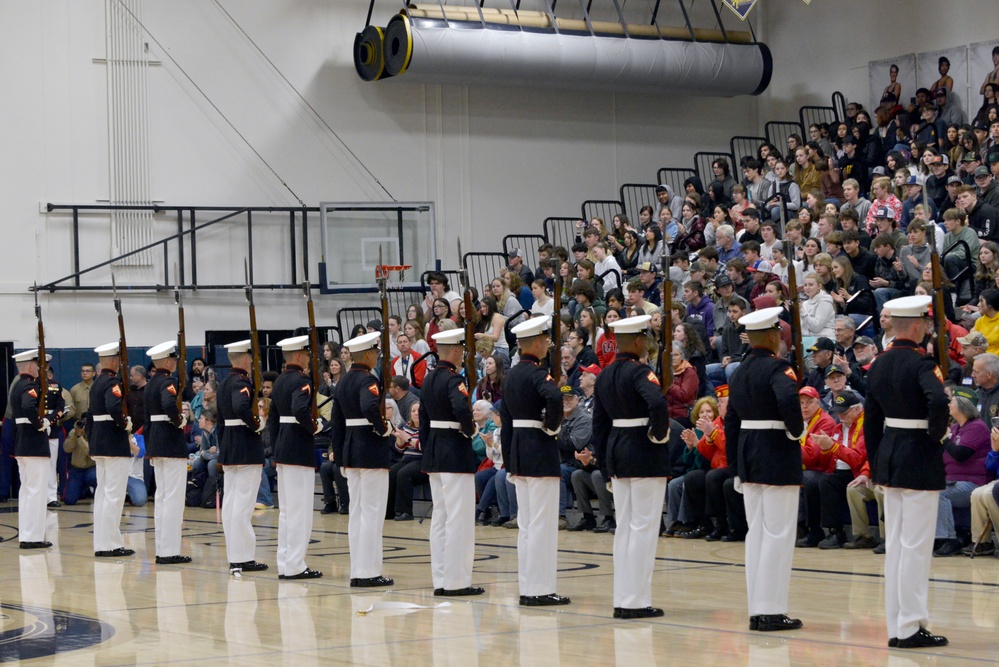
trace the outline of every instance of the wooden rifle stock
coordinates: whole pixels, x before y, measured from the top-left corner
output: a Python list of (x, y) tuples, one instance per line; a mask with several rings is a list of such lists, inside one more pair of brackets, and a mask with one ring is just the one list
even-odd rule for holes
[(665, 396), (673, 383), (672, 350), (673, 338), (672, 315), (672, 283), (669, 272), (670, 264), (669, 257), (664, 253), (662, 264), (663, 278), (662, 282), (663, 292), (663, 301), (660, 337), (660, 382), (662, 391)]
[(48, 408), (47, 404), (49, 387), (48, 372), (49, 365), (47, 359), (44, 332), (44, 327), (41, 309), (38, 299), (38, 291), (37, 284), (35, 284), (35, 313), (37, 321), (38, 348), (39, 388), (40, 395), (38, 401), (37, 413), (39, 422), (47, 417)]
[(931, 249), (931, 264), (933, 291), (934, 347), (934, 354), (941, 372), (946, 378), (949, 368), (949, 346), (947, 334), (948, 330), (945, 311), (945, 297), (943, 283), (943, 274), (936, 242), (936, 235), (938, 231), (936, 225), (932, 224), (932, 231), (929, 244)]
[(124, 322), (120, 299), (117, 294), (115, 281), (112, 274), (113, 297), (114, 307), (116, 311), (119, 331), (119, 356), (120, 365), (119, 372), (121, 381), (122, 401), (122, 416), (126, 418), (129, 416), (129, 408), (128, 401), (130, 388), (129, 381), (130, 366), (129, 365), (125, 329)]
[(555, 277), (554, 290), (553, 319), (551, 328), (552, 348), (550, 352), (549, 369), (551, 375), (557, 386), (561, 384), (561, 377), (562, 373), (561, 362), (561, 328), (562, 324), (561, 315), (561, 298), (564, 287), (564, 280), (560, 273)]
[(184, 308), (181, 297), (179, 283), (175, 289), (175, 302), (178, 308), (178, 323), (179, 327), (177, 339), (178, 353), (177, 371), (178, 375), (178, 383), (176, 399), (176, 406), (178, 413), (182, 415), (183, 407), (183, 395), (188, 383), (186, 360), (187, 356)]
[(382, 419), (386, 421), (386, 398), (390, 384), (391, 372), (390, 343), (388, 329), (388, 323), (389, 309), (387, 291), (387, 273), (382, 262), (382, 251), (379, 247), (379, 260), (376, 276), (380, 298), (380, 304), (382, 327), (380, 340), (381, 348), (381, 354), (380, 375), (382, 388), (379, 394), (379, 408)]
[[(802, 340), (800, 306), (800, 298), (798, 289), (796, 269), (792, 255), (789, 265), (788, 278), (789, 306), (792, 346), (791, 353), (795, 373), (799, 386), (803, 385), (805, 378), (805, 371), (804, 352)], [(782, 231), (784, 229), (785, 219), (783, 204), (780, 208), (781, 214), (780, 219)]]
[[(252, 361), (251, 366), (251, 380), (253, 387), (253, 398), (255, 399), (262, 386), (262, 362), (260, 353), (254, 301), (253, 300), (252, 287), (249, 282), (248, 269), (245, 264), (245, 270), (247, 279), (245, 291), (248, 304)], [(259, 429), (260, 419), (255, 403), (253, 407), (254, 419), (254, 427)]]
[[(474, 402), (473, 395), (478, 381), (476, 363), (475, 326), (475, 311), (472, 290), (468, 280), (468, 275), (463, 263), (459, 275), (463, 289), (464, 311), (464, 336), (465, 348), (464, 367), (468, 392), (468, 401), (470, 409)], [(459, 262), (462, 262), (461, 241), (457, 238)]]
[(305, 296), (307, 303), (307, 308), (309, 328), (310, 366), (310, 376), (312, 384), (311, 415), (314, 424), (318, 423), (319, 416), (318, 409), (318, 403), (319, 373), (318, 366), (319, 362), (318, 347), (318, 336), (316, 324), (314, 304), (311, 294), (311, 284), (307, 279), (304, 286)]

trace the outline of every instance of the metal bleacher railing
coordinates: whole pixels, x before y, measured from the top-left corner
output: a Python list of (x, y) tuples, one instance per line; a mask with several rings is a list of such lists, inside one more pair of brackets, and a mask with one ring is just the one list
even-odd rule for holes
[(669, 186), (672, 193), (682, 196), (685, 190), (683, 183), (687, 179), (696, 175), (695, 171), (689, 168), (665, 167), (657, 170), (657, 180), (659, 184), (664, 184)]
[(586, 221), (591, 220), (597, 216), (605, 222), (605, 228), (608, 228), (614, 216), (624, 212), (622, 202), (618, 200), (585, 200), (581, 206), (582, 218)]
[(765, 124), (765, 133), (770, 143), (777, 147), (780, 153), (783, 154), (787, 151), (787, 140), (793, 134), (803, 137), (804, 131), (800, 123), (793, 121), (770, 121)]
[[(836, 111), (834, 107), (816, 106), (802, 106), (799, 110), (799, 118), (801, 126), (806, 130), (813, 124), (830, 123), (836, 123)], [(803, 137), (807, 143), (808, 137)]]
[(509, 257), (511, 252), (518, 249), (522, 252), (525, 265), (531, 265), (534, 260), (538, 255), (538, 250), (540, 246), (547, 242), (546, 237), (540, 234), (521, 234), (517, 235), (508, 235), (503, 238), (503, 252), (506, 257)]
[[(658, 184), (643, 184), (627, 183), (620, 187), (619, 194), (624, 213), (632, 220), (637, 220), (642, 206), (651, 205), (655, 209), (657, 200), (655, 191)], [(610, 228), (610, 221), (608, 221), (608, 228)]]
[(734, 162), (732, 154), (725, 152), (713, 152), (706, 151), (694, 153), (694, 165), (697, 176), (700, 178), (702, 186), (707, 190), (708, 184), (715, 180), (712, 164), (719, 158), (726, 160), (729, 166), (729, 173), (738, 180), (739, 172), (734, 168), (738, 166)]
[(730, 141), (730, 150), (735, 162), (733, 169), (735, 173), (734, 176), (737, 180), (740, 180), (741, 171), (739, 166), (744, 158), (749, 157), (757, 157), (759, 146), (768, 141), (766, 137), (760, 136), (733, 136)]

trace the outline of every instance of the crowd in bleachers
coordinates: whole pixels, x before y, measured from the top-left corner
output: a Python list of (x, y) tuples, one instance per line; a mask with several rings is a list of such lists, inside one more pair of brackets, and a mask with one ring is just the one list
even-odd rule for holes
[[(487, 283), (473, 287), (475, 312), (467, 313), (461, 296), (444, 273), (429, 273), (425, 298), (388, 319), (391, 380), (389, 405), (397, 456), (392, 468), (387, 520), (413, 520), (415, 498), (427, 492), (418, 432), (419, 387), (434, 362), (433, 334), (472, 323), (479, 380), (474, 389), (474, 415), (479, 431), (472, 444), (481, 463), (476, 482), (478, 524), (516, 528), (517, 498), (503, 469), (497, 404), (503, 399), (503, 375), (518, 358), (510, 327), (527, 317), (559, 315), (563, 324), (556, 357), (562, 370), (565, 424), (560, 435), (562, 461), (561, 528), (614, 532), (613, 498), (589, 446), (594, 381), (616, 355), (616, 341), (608, 322), (640, 313), (652, 316), (649, 362), (655, 371), (661, 328), (671, 329), (669, 404), (674, 471), (667, 493), (662, 533), (683, 538), (738, 541), (746, 534), (745, 514), (726, 462), (723, 424), (728, 381), (749, 346), (738, 318), (757, 308), (782, 306), (782, 339), (790, 351), (792, 324), (800, 327), (807, 359), (800, 406), (809, 430), (802, 440), (805, 468), (799, 547), (880, 548), (865, 503), (881, 497), (871, 485), (862, 428), (867, 369), (894, 338), (884, 303), (902, 295), (933, 293), (931, 258), (938, 254), (943, 269), (953, 436), (946, 446), (948, 485), (940, 500), (937, 555), (955, 554), (983, 535), (988, 518), (999, 520), (999, 487), (993, 486), (999, 463), (999, 113), (993, 87), (969, 125), (946, 107), (947, 91), (917, 91), (916, 104), (904, 109), (889, 95), (872, 115), (856, 103), (847, 104), (843, 122), (810, 125), (807, 140), (792, 134), (784, 147), (764, 142), (738, 165), (714, 159), (710, 183), (692, 175), (678, 192), (662, 184), (634, 221), (624, 214), (578, 221), (570, 247), (544, 243), (533, 257), (512, 248), (507, 265)], [(214, 371), (200, 359), (191, 364), (187, 434), (191, 455), (191, 503), (212, 507), (217, 450)], [(347, 484), (337, 464), (337, 444), (319, 434), (325, 514), (349, 511)], [(71, 454), (66, 500), (74, 502), (93, 486), (82, 432), (67, 425), (65, 451)], [(332, 341), (324, 345), (321, 358), (320, 411), (328, 415), (333, 389), (352, 364), (347, 351)], [(274, 468), (269, 462), (262, 473), (257, 508), (273, 508)], [(156, 482), (139, 451), (136, 479), (144, 479), (144, 493), (129, 497), (140, 506)], [(265, 374), (259, 410), (266, 417), (275, 372)], [(140, 400), (146, 369), (132, 368), (132, 395)], [(383, 326), (377, 319), (357, 327), (345, 339)], [(792, 323), (793, 301), (799, 302), (800, 321)], [(978, 553), (994, 551), (988, 535)], [(800, 290), (790, 293), (792, 276)]]

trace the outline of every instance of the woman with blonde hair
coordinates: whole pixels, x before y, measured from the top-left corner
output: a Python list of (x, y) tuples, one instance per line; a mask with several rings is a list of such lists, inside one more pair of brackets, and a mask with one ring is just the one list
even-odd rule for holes
[(834, 338), (835, 334), (834, 324), (836, 315), (836, 309), (832, 296), (822, 288), (819, 275), (812, 271), (805, 276), (803, 288), (806, 298), (800, 305), (801, 331), (804, 347), (810, 347), (818, 337)]
[(848, 257), (844, 255), (840, 255), (832, 259), (832, 272), (838, 288), (831, 295), (839, 312), (851, 316), (858, 328), (869, 318), (873, 318), (876, 313), (876, 305), (873, 293), (870, 288), (869, 281), (862, 276), (854, 272)]

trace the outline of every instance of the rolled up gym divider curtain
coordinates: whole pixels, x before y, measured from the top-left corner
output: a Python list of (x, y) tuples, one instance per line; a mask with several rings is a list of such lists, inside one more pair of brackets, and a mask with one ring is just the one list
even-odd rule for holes
[[(767, 89), (772, 73), (772, 59), (768, 48), (744, 33), (697, 30), (556, 19), (554, 28), (549, 14), (481, 8), (482, 15), (474, 8), (411, 7), (392, 18), (384, 32), (384, 73), (364, 80), (393, 76), (412, 83), (462, 84), (504, 86), (537, 86), (620, 92), (645, 92), (715, 96), (757, 95)], [(355, 60), (360, 74), (359, 49), (355, 48)]]

